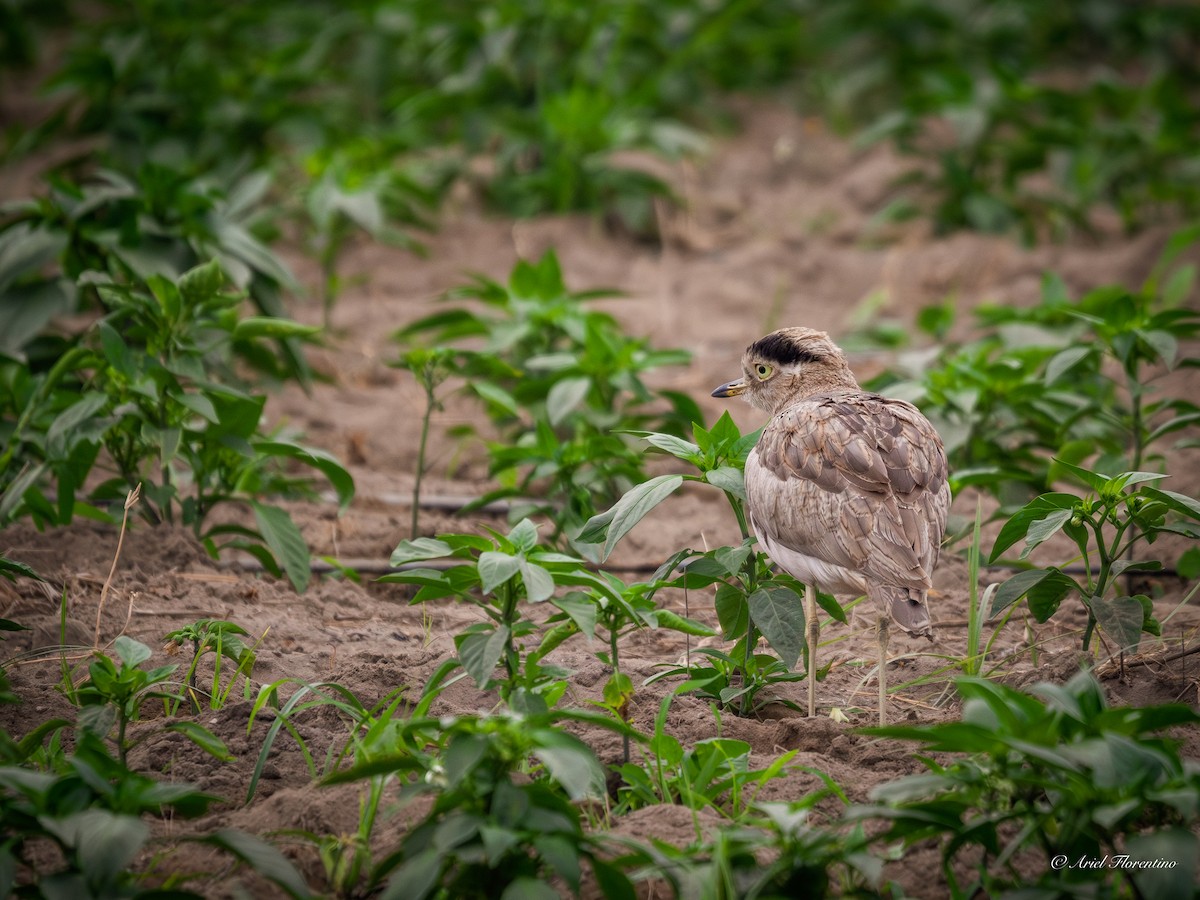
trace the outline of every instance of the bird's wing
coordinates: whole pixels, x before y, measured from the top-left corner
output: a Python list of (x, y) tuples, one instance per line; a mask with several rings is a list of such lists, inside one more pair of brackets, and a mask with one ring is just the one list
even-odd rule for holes
[(933, 426), (912, 404), (863, 392), (847, 392), (806, 398), (776, 416), (767, 425), (746, 466), (747, 497), (755, 527), (761, 537), (805, 555), (858, 572), (880, 584), (927, 590), (942, 538), (950, 499), (944, 448)]

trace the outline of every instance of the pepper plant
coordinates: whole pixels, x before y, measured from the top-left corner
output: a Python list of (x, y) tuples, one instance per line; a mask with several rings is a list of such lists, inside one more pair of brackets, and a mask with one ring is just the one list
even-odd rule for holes
[(1150, 486), (1166, 477), (1157, 473), (1132, 471), (1110, 476), (1060, 461), (1056, 463), (1091, 488), (1085, 496), (1062, 492), (1043, 493), (1012, 516), (1002, 528), (992, 549), (990, 561), (994, 562), (1021, 539), (1025, 540), (1020, 560), (1061, 531), (1077, 545), (1084, 570), (1082, 576), (1073, 576), (1058, 566), (1032, 568), (1012, 576), (994, 595), (990, 613), (993, 617), (1024, 597), (1036, 621), (1048, 622), (1069, 594), (1077, 594), (1088, 612), (1081, 646), (1087, 650), (1097, 625), (1116, 642), (1118, 651), (1136, 648), (1142, 633), (1160, 634), (1149, 597), (1143, 594), (1130, 595), (1122, 590), (1122, 573), (1161, 570), (1161, 561), (1132, 557), (1132, 550), (1167, 533), (1200, 539), (1200, 501), (1185, 495)]
[[(718, 584), (714, 601), (725, 638), (738, 641), (730, 654), (712, 649), (699, 651), (713, 662), (711, 666), (699, 670), (689, 667), (671, 669), (670, 674), (689, 674), (698, 687), (727, 706), (737, 701), (740, 713), (748, 714), (760, 704), (757, 695), (770, 684), (801, 679), (805, 676), (791, 672), (802, 652), (806, 653), (802, 585), (784, 573), (773, 573), (768, 555), (754, 549), (744, 508), (745, 496), (743, 473), (746, 458), (758, 439), (758, 432), (742, 435), (726, 411), (709, 431), (698, 425), (693, 427), (694, 443), (667, 433), (633, 431), (655, 450), (688, 462), (699, 474), (664, 474), (647, 480), (629, 491), (607, 511), (591, 518), (575, 541), (604, 559), (638, 522), (687, 482), (710, 484), (723, 492), (737, 520), (743, 540), (739, 547), (722, 547), (700, 554), (688, 549), (678, 552), (661, 567), (655, 577), (679, 587), (692, 588)], [(838, 621), (846, 622), (844, 611), (832, 596), (818, 594), (818, 604)], [(780, 658), (755, 652), (760, 637), (765, 637)]]

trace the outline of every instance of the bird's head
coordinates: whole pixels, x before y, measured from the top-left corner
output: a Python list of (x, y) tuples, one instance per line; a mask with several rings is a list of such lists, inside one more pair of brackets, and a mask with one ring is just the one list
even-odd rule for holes
[(786, 408), (801, 398), (828, 391), (855, 390), (859, 387), (842, 351), (824, 332), (798, 326), (778, 330), (752, 343), (742, 355), (742, 376), (718, 387), (712, 393), (713, 397), (726, 398), (742, 395), (753, 406), (773, 414)]

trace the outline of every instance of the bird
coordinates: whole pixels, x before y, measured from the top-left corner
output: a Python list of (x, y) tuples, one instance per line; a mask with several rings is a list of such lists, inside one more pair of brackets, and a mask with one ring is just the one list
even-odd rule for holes
[(798, 326), (777, 330), (749, 344), (741, 358), (742, 375), (712, 390), (714, 398), (740, 397), (772, 416), (746, 459), (744, 477), (748, 521), (760, 545), (776, 565), (805, 585), (805, 615), (808, 650), (808, 715), (815, 715), (816, 648), (820, 630), (816, 617), (816, 588), (835, 595), (866, 596), (874, 602), (879, 616), (879, 724), (886, 725), (885, 667), (891, 622), (913, 635), (933, 638), (927, 599), (937, 561), (951, 498), (944, 444), (932, 423), (911, 403), (861, 389), (843, 352), (825, 332)]

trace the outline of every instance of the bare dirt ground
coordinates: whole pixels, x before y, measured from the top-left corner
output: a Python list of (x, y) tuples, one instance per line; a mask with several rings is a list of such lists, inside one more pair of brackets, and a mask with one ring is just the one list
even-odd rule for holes
[[(1000, 238), (969, 235), (935, 238), (918, 225), (885, 229), (873, 223), (905, 163), (885, 149), (856, 152), (817, 123), (776, 105), (746, 105), (740, 135), (715, 142), (708, 159), (670, 169), (683, 208), (662, 212), (663, 246), (635, 243), (585, 216), (509, 222), (486, 215), (468, 189), (454, 194), (423, 258), (367, 242), (350, 249), (343, 272), (358, 277), (334, 308), (332, 336), (311, 358), (326, 380), (311, 392), (287, 387), (268, 405), (271, 418), (349, 463), (357, 481), (358, 498), (340, 519), (332, 502), (291, 507), (316, 554), (383, 563), (408, 530), (422, 397), (408, 372), (388, 365), (398, 357), (390, 332), (437, 307), (439, 295), (475, 271), (503, 280), (516, 259), (556, 248), (571, 288), (617, 287), (629, 297), (605, 303), (633, 333), (694, 353), (691, 367), (659, 372), (657, 384), (696, 396), (711, 423), (727, 406), (708, 392), (737, 373), (742, 347), (771, 328), (798, 323), (844, 335), (868, 297), (883, 298), (878, 314), (908, 324), (922, 306), (953, 296), (963, 310), (984, 299), (1024, 305), (1038, 299), (1042, 272), (1058, 271), (1076, 293), (1108, 282), (1139, 284), (1159, 254), (1169, 230), (1026, 248)], [(338, 682), (370, 705), (396, 687), (418, 694), (427, 677), (453, 652), (453, 634), (480, 618), (478, 610), (449, 604), (414, 607), (401, 587), (323, 577), (299, 597), (287, 584), (211, 560), (189, 535), (137, 522), (128, 536), (99, 622), (102, 645), (123, 632), (156, 648), (152, 666), (170, 663), (162, 636), (201, 617), (230, 618), (263, 638), (252, 680), (261, 685), (285, 677)], [(812, 721), (779, 705), (760, 718), (715, 717), (706, 702), (685, 695), (674, 703), (667, 727), (685, 743), (720, 733), (750, 742), (757, 766), (792, 748), (799, 764), (823, 770), (860, 802), (877, 783), (923, 769), (908, 746), (855, 734), (874, 717), (873, 617), (864, 615), (824, 629), (821, 656), (835, 664), (817, 691), (821, 714)], [(358, 812), (355, 789), (317, 787), (291, 738), (279, 739), (252, 805), (243, 801), (268, 722), (247, 726), (251, 702), (239, 700), (199, 720), (228, 742), (236, 761), (220, 764), (177, 736), (157, 734), (134, 751), (133, 767), (197, 785), (226, 799), (199, 821), (159, 823), (164, 838), (232, 825), (261, 835), (293, 828), (335, 834), (352, 832)], [(18, 525), (0, 533), (0, 551), (37, 569), (48, 583), (0, 584), (0, 614), (31, 627), (4, 643), (4, 659), (60, 645), (59, 597), (67, 597), (67, 642), (82, 661), (93, 643), (100, 594), (117, 546), (117, 529), (83, 522), (49, 534)], [(628, 537), (610, 563), (627, 577), (679, 550), (736, 541), (736, 526), (716, 492), (684, 491)], [(967, 580), (961, 545), (944, 553), (932, 602), (937, 642), (893, 639), (893, 685), (926, 677), (965, 652)], [(1035, 668), (1018, 616), (997, 639), (992, 660), (1009, 683), (1067, 679), (1079, 666), (1076, 632), (1083, 622), (1062, 617), (1034, 634), (1042, 649)], [(436, 419), (429, 494), (468, 500), (488, 488), (479, 448), (444, 437), (446, 427), (480, 418), (472, 404), (453, 396)], [(55, 685), (60, 676), (58, 652), (44, 652), (10, 667), (20, 707), (0, 707), (0, 724), (16, 736), (50, 716), (73, 714)], [(205, 872), (192, 886), (210, 896), (271, 896), (270, 889), (245, 870), (186, 846), (155, 862), (163, 869)], [(1104, 682), (1113, 702), (1142, 704), (1179, 699), (1196, 702), (1196, 677), (1176, 662), (1170, 669), (1134, 668), (1126, 679)], [(956, 702), (946, 677), (898, 690), (889, 704), (892, 721), (929, 722), (956, 714)], [(621, 651), (636, 685), (690, 650), (685, 637), (649, 630), (631, 637)], [(571, 697), (597, 697), (607, 672), (580, 637), (562, 647), (551, 660), (572, 670)], [(623, 834), (687, 844), (696, 837), (691, 815), (631, 816), (614, 827)], [(886, 870), (914, 896), (944, 896), (928, 875), (938, 866), (933, 851), (913, 854)], [(502, 517), (427, 510), (420, 515), (423, 534), (505, 526)], [(482, 711), (497, 702), (462, 680), (441, 698), (438, 712)], [(315, 749), (344, 741), (345, 723), (322, 714), (307, 724), (305, 735)], [(633, 724), (648, 732), (668, 684), (638, 688)], [(715, 624), (709, 592), (662, 595), (676, 610)], [(817, 785), (815, 777), (797, 772), (770, 785), (770, 799), (796, 798)], [(286, 851), (317, 886), (320, 864), (311, 848), (283, 839)], [(1186, 607), (1173, 617), (1169, 643), (1194, 637), (1200, 612)], [(1175, 466), (1174, 489), (1195, 494), (1200, 480), (1194, 457)], [(1161, 616), (1178, 604), (1182, 585), (1169, 579), (1154, 582)], [(299, 248), (283, 248), (303, 282), (317, 284), (315, 267)], [(891, 362), (880, 354), (851, 354), (856, 371), (867, 377)], [(619, 761), (619, 739), (589, 734), (603, 762)], [(743, 430), (758, 428), (762, 416), (740, 403), (730, 411)], [(389, 818), (376, 834), (382, 849), (404, 819)], [(319, 303), (297, 304), (296, 317), (319, 322)], [(973, 516), (974, 498), (959, 497), (954, 512)], [(849, 725), (828, 717), (835, 706), (849, 715)], [(800, 701), (804, 686), (788, 689)]]

